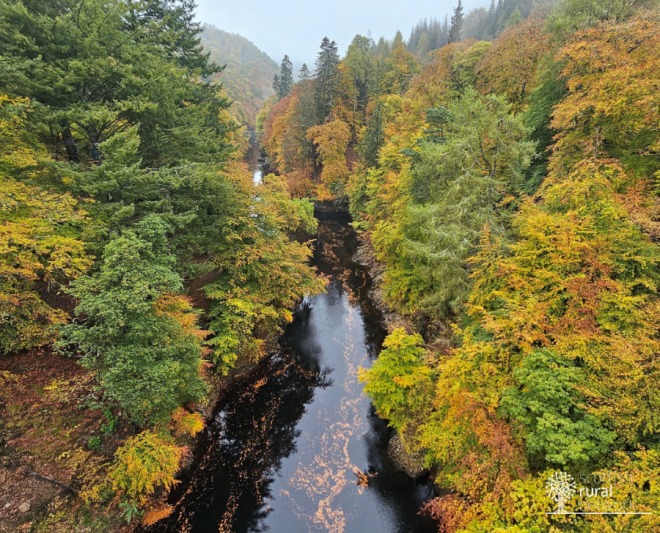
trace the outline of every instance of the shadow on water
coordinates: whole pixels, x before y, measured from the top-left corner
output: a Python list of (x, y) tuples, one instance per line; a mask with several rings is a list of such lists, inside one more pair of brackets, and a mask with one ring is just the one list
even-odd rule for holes
[[(358, 244), (347, 215), (318, 212), (319, 225), (314, 260), (317, 270), (331, 279), (325, 293), (305, 300), (295, 310), (294, 319), (281, 338), (282, 351), (260, 363), (256, 369), (233, 382), (220, 399), (217, 415), (200, 446), (200, 458), (191, 476), (170, 497), (176, 508), (169, 517), (144, 530), (148, 532), (247, 532), (302, 533), (310, 531), (351, 532), (436, 532), (433, 521), (418, 514), (421, 504), (434, 495), (428, 479), (414, 481), (395, 469), (385, 451), (390, 429), (376, 416), (356, 377), (359, 366), (368, 367), (377, 355), (385, 335), (380, 314), (369, 298), (370, 280), (367, 269), (351, 261)], [(358, 486), (355, 471), (373, 474), (367, 487)]]

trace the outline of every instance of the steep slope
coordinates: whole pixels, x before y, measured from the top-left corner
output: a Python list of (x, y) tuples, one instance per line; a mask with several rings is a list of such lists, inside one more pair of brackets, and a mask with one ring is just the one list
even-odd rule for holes
[(234, 101), (231, 112), (239, 122), (253, 128), (255, 121), (256, 115), (266, 98), (273, 93), (272, 84), (273, 76), (279, 69), (278, 65), (265, 53), (260, 50), (250, 41), (242, 36), (221, 30), (211, 25), (204, 25), (204, 31), (201, 35), (201, 41), (204, 47), (211, 55), (211, 59), (221, 65), (227, 65), (222, 73), (213, 76), (221, 80), (227, 93)]

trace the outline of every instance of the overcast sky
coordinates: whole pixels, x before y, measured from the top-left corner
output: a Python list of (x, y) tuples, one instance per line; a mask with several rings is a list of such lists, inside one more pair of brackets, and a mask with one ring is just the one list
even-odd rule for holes
[[(337, 42), (342, 55), (356, 33), (367, 35), (369, 31), (376, 42), (381, 35), (391, 40), (398, 29), (402, 31), (404, 38), (408, 38), (412, 27), (422, 18), (433, 18), (444, 19), (445, 13), (451, 15), (457, 0), (253, 0), (249, 1), (225, 0), (196, 0), (198, 21), (209, 23), (223, 30), (240, 34), (250, 40), (279, 64), (284, 54), (288, 54), (296, 66), (306, 61), (309, 67), (313, 65), (321, 39), (326, 36)], [(490, 0), (464, 0), (464, 14), (474, 7), (490, 5)]]

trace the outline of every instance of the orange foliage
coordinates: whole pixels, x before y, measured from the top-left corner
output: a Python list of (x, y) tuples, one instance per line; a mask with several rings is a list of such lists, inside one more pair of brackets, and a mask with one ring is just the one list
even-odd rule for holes
[(282, 142), (288, 128), (288, 115), (293, 107), (295, 107), (294, 96), (293, 92), (273, 105), (264, 125), (264, 133), (262, 142), (269, 154), (273, 163), (277, 166), (284, 164), (284, 156), (282, 152)]
[(286, 173), (287, 188), (292, 198), (307, 198), (312, 196), (315, 188), (312, 177), (312, 172), (308, 170), (298, 170)]
[(323, 165), (323, 182), (331, 186), (345, 181), (348, 176), (348, 169), (345, 156), (346, 151), (350, 138), (350, 130), (347, 124), (340, 120), (335, 120), (331, 122), (310, 128), (307, 133), (307, 138), (317, 146), (321, 161)]
[(438, 533), (454, 533), (468, 524), (473, 517), (472, 506), (467, 500), (455, 494), (450, 494), (435, 498), (428, 502), (422, 507), (422, 511), (427, 513), (434, 519), (438, 521)]
[(526, 98), (535, 86), (537, 65), (544, 55), (550, 51), (549, 36), (543, 32), (544, 20), (537, 16), (530, 16), (520, 24), (509, 28), (502, 33), (477, 66), (477, 88), (483, 93), (503, 94), (518, 108), (523, 104)]
[(636, 142), (635, 150), (639, 156), (646, 157), (660, 150), (658, 131), (660, 127), (660, 109), (657, 104), (657, 97), (660, 87), (660, 17), (657, 12), (642, 12), (624, 23), (611, 21), (577, 34), (557, 55), (557, 60), (566, 63), (562, 74), (567, 77), (568, 95), (555, 109), (551, 126), (560, 132), (555, 149), (563, 154), (555, 159), (551, 169), (560, 170), (583, 156), (598, 157), (605, 151), (615, 156), (617, 148), (627, 149), (641, 132), (655, 132), (644, 143)]
[(457, 55), (466, 51), (476, 42), (473, 38), (456, 43), (452, 43), (441, 48), (432, 54), (433, 59), (424, 69), (421, 74), (413, 78), (406, 96), (411, 100), (419, 102), (420, 111), (429, 108), (448, 104), (451, 90), (452, 64)]
[(155, 303), (154, 308), (156, 314), (164, 314), (177, 321), (182, 327), (185, 333), (193, 335), (202, 341), (211, 333), (205, 330), (199, 329), (197, 323), (199, 315), (192, 306), (192, 299), (188, 297), (179, 295), (165, 294)]
[(187, 411), (184, 408), (180, 407), (173, 412), (171, 419), (171, 427), (176, 434), (193, 436), (200, 432), (204, 427), (204, 421), (201, 415), (197, 412), (191, 413)]
[(155, 506), (147, 510), (142, 520), (142, 525), (147, 526), (151, 525), (162, 519), (167, 517), (173, 512), (174, 508), (169, 505), (160, 503)]

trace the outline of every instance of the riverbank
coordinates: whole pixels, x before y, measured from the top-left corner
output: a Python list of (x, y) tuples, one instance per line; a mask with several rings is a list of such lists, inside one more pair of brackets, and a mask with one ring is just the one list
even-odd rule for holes
[(184, 526), (193, 533), (217, 530), (240, 532), (263, 528), (294, 533), (314, 531), (395, 531), (434, 532), (433, 520), (417, 515), (422, 504), (434, 495), (428, 480), (414, 481), (394, 467), (386, 452), (391, 430), (374, 415), (357, 379), (358, 366), (368, 367), (377, 356), (386, 332), (380, 313), (369, 297), (372, 285), (368, 269), (352, 260), (359, 247), (348, 214), (324, 209), (315, 211), (319, 221), (313, 264), (330, 282), (325, 293), (306, 299), (295, 309), (293, 321), (281, 337), (281, 350), (262, 361), (255, 368), (236, 378), (223, 390), (216, 415), (203, 436), (197, 462), (190, 475), (171, 495), (172, 515), (143, 530), (149, 533), (179, 532)]

